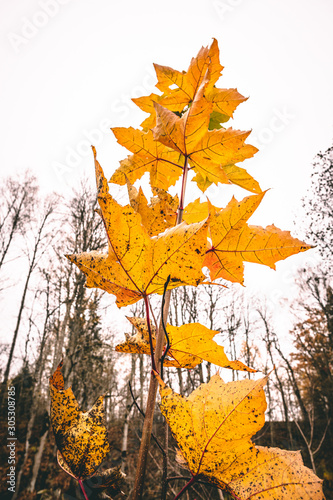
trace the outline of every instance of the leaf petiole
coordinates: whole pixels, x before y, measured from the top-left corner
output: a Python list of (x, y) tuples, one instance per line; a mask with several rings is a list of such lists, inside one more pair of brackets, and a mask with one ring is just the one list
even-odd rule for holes
[(157, 371), (154, 354), (154, 350), (153, 345), (151, 328), (149, 310), (150, 310), (148, 297), (144, 294), (144, 298), (146, 313), (147, 324), (149, 335), (149, 341), (151, 354), (151, 358), (152, 370)]
[(79, 479), (78, 481), (82, 491), (83, 495), (85, 499), (85, 500), (89, 500), (86, 493), (83, 485), (82, 480)]
[(176, 496), (173, 500), (177, 500), (182, 496), (185, 491), (190, 488), (193, 483), (196, 482), (197, 478), (197, 476), (193, 476), (184, 486)]

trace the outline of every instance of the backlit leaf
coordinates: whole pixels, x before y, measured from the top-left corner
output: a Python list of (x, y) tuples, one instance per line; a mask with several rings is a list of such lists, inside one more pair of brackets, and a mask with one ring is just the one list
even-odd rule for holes
[(191, 153), (196, 145), (205, 135), (209, 124), (212, 105), (203, 97), (204, 91), (209, 82), (209, 73), (207, 72), (195, 95), (193, 102), (187, 111), (180, 117), (171, 111), (155, 102), (156, 118), (156, 126), (152, 131), (154, 135), (154, 139), (175, 150), (185, 156)]
[[(238, 361), (230, 361), (227, 357), (222, 346), (219, 345), (212, 339), (220, 332), (211, 330), (198, 323), (190, 323), (179, 327), (168, 325), (166, 327), (170, 343), (170, 348), (164, 362), (164, 366), (190, 369), (195, 367), (203, 361), (207, 361), (221, 367), (252, 372), (257, 371)], [(125, 333), (125, 341), (115, 347), (116, 352), (129, 353), (151, 354), (147, 324), (146, 320), (139, 318), (126, 318), (135, 326), (136, 332), (132, 334)], [(151, 324), (153, 349), (155, 348), (156, 340), (156, 328)]]
[(265, 228), (247, 225), (247, 221), (259, 205), (265, 193), (247, 197), (240, 202), (233, 198), (226, 208), (216, 212), (210, 219), (210, 235), (212, 242), (211, 248), (207, 251), (207, 255), (204, 264), (209, 268), (211, 279), (223, 278), (229, 281), (243, 283), (244, 277), (244, 261), (263, 264), (275, 269), (275, 263), (292, 255), (308, 249), (312, 247), (291, 236), (289, 232), (280, 230), (274, 226), (269, 226)]
[(145, 228), (141, 223), (141, 215), (128, 205), (124, 206), (119, 205), (109, 194), (107, 183), (100, 165), (95, 156), (96, 178), (99, 191), (98, 200), (100, 207), (99, 213), (103, 219), (109, 245), (109, 253), (89, 252), (67, 256), (69, 260), (77, 265), (87, 276), (86, 286), (99, 288), (115, 295), (119, 307), (133, 303), (146, 295), (153, 293), (163, 293), (165, 280), (171, 275), (169, 289), (186, 284), (196, 286), (205, 279), (201, 269), (206, 248), (207, 228), (207, 221), (189, 225), (184, 222), (177, 226), (171, 228), (158, 235), (151, 238)]
[(175, 226), (177, 215), (177, 211), (179, 203), (178, 196), (173, 197), (165, 191), (155, 187), (156, 196), (152, 197), (149, 205), (148, 202), (140, 186), (138, 191), (128, 180), (127, 184), (130, 202), (131, 205), (134, 210), (141, 215), (141, 220), (142, 224), (145, 228), (150, 236), (155, 236), (169, 228)]
[(253, 156), (258, 150), (253, 146), (244, 143), (250, 133), (228, 128), (227, 130), (223, 129), (207, 131), (205, 135), (196, 146), (190, 155), (189, 162), (196, 172), (200, 173), (203, 178), (207, 177), (209, 181), (213, 182), (232, 183), (223, 168), (242, 161)]
[(238, 500), (258, 499), (263, 500), (284, 500), (305, 498), (316, 500), (323, 500), (321, 480), (310, 470), (303, 465), (299, 452), (290, 452), (272, 448), (255, 447), (250, 438), (264, 426), (266, 403), (263, 387), (266, 382), (266, 377), (258, 381), (244, 380), (225, 384), (217, 373), (211, 379), (208, 384), (201, 384), (187, 399), (174, 392), (157, 376), (160, 387), (161, 401), (161, 411), (166, 418), (183, 456), (194, 478), (203, 478), (230, 492)]
[(238, 105), (248, 99), (244, 97), (235, 89), (220, 89), (214, 87), (209, 91), (205, 93), (205, 96), (208, 101), (213, 103), (213, 110), (231, 118), (233, 117), (233, 113)]
[[(202, 47), (196, 57), (192, 59), (187, 72), (180, 72), (171, 68), (166, 66), (154, 65), (158, 80), (156, 87), (163, 92), (171, 97), (163, 99), (163, 104), (166, 108), (171, 104), (179, 103), (182, 108), (188, 103), (193, 101), (195, 95), (203, 80), (208, 69), (210, 73), (210, 81), (207, 90), (212, 89), (214, 85), (220, 77), (223, 68), (219, 61), (219, 51), (217, 41), (214, 39), (211, 47)], [(174, 90), (173, 86), (179, 87)]]
[(230, 361), (227, 357), (224, 351), (224, 347), (217, 344), (213, 339), (219, 332), (207, 328), (199, 323), (190, 323), (179, 327), (168, 325), (167, 330), (170, 341), (170, 349), (167, 354), (177, 362), (179, 367), (188, 368), (193, 368), (203, 361), (207, 361), (221, 367), (228, 368), (235, 370), (242, 370), (252, 372), (257, 371), (248, 367), (239, 361)]
[(179, 153), (154, 140), (152, 132), (145, 132), (132, 128), (118, 127), (112, 129), (117, 139), (118, 143), (125, 147), (134, 154), (129, 156), (120, 162), (120, 166), (111, 177), (110, 182), (122, 185), (126, 185), (126, 178), (133, 184), (138, 179), (140, 179), (145, 172), (149, 171), (151, 185), (162, 189), (166, 189), (175, 183), (181, 175), (184, 162)]

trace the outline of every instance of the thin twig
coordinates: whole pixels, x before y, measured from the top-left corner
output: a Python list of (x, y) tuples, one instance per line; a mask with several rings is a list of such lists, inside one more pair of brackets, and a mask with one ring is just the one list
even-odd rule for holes
[(161, 314), (161, 321), (164, 332), (166, 339), (166, 345), (163, 355), (162, 353), (161, 362), (160, 375), (163, 381), (163, 366), (164, 360), (167, 354), (170, 347), (170, 343), (168, 334), (166, 329), (166, 325), (165, 325), (163, 312), (165, 304), (165, 297), (168, 285), (170, 281), (171, 277), (171, 275), (169, 275), (164, 285), (164, 289), (162, 301)]
[[(128, 383), (129, 385), (130, 393), (133, 399), (133, 401), (140, 414), (145, 418), (145, 414), (136, 401), (137, 398), (135, 398), (132, 389), (130, 380)], [(165, 452), (163, 448), (160, 444), (157, 439), (153, 433), (150, 434), (157, 445), (164, 457), (165, 453)]]
[(318, 446), (313, 452), (313, 456), (314, 455), (319, 451), (324, 440), (328, 429), (331, 421), (330, 417), (327, 422), (327, 424), (325, 430)]

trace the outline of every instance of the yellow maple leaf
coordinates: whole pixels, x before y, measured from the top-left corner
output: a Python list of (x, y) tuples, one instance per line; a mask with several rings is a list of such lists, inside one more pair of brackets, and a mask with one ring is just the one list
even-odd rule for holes
[(184, 161), (179, 153), (154, 140), (153, 135), (151, 131), (146, 132), (135, 129), (132, 127), (117, 127), (112, 129), (117, 139), (118, 143), (125, 147), (134, 154), (129, 156), (120, 162), (120, 166), (111, 177), (110, 182), (122, 185), (126, 185), (126, 178), (133, 184), (138, 179), (140, 179), (145, 172), (149, 171), (151, 185), (162, 189), (166, 189), (176, 183), (183, 171), (183, 167)]
[(321, 487), (322, 481), (309, 469), (303, 465), (299, 452), (291, 452), (273, 448), (255, 447), (250, 438), (264, 426), (265, 418), (266, 402), (263, 390), (267, 377), (257, 381), (245, 380), (225, 384), (217, 373), (211, 379), (208, 384), (202, 384), (187, 398), (174, 392), (156, 375), (160, 386), (161, 402), (161, 411), (166, 418), (183, 456), (192, 474), (192, 484), (196, 479), (203, 478), (228, 491), (239, 500), (246, 500), (253, 498), (260, 500), (284, 500), (306, 498), (313, 500), (324, 500)]
[(58, 459), (64, 469), (75, 478), (81, 480), (92, 476), (96, 471), (103, 461), (110, 449), (107, 437), (107, 432), (104, 423), (104, 414), (103, 397), (99, 397), (93, 407), (87, 412), (83, 413), (80, 409), (76, 399), (71, 388), (65, 389), (63, 377), (61, 371), (62, 361), (50, 379), (51, 407), (50, 418), (57, 446), (59, 451), (58, 455)]
[(212, 243), (208, 250), (204, 264), (209, 268), (211, 279), (222, 278), (234, 282), (244, 283), (244, 261), (262, 264), (275, 269), (275, 263), (297, 253), (310, 249), (312, 247), (291, 236), (290, 232), (281, 230), (272, 225), (265, 228), (247, 225), (247, 221), (259, 205), (265, 193), (246, 197), (239, 203), (234, 197), (225, 209), (221, 209), (211, 216), (209, 226), (210, 235)]
[[(149, 113), (149, 116), (140, 124), (142, 128), (146, 132), (154, 127), (156, 123), (156, 114), (154, 104), (159, 102), (163, 99), (164, 95), (160, 95), (152, 93), (148, 96), (143, 96), (136, 98), (132, 98), (132, 101), (143, 111)], [(177, 107), (176, 109), (172, 109), (172, 111), (178, 111)]]
[[(190, 369), (195, 367), (203, 361), (207, 361), (221, 367), (251, 372), (257, 371), (248, 367), (243, 363), (239, 361), (230, 361), (224, 352), (224, 348), (216, 343), (213, 339), (219, 332), (210, 329), (198, 323), (190, 323), (179, 327), (168, 325), (166, 327), (170, 344), (167, 356), (164, 361), (164, 366)], [(137, 331), (133, 334), (125, 334), (125, 341), (117, 345), (114, 349), (118, 352), (127, 353), (138, 353), (150, 355), (151, 354), (147, 324), (146, 320), (139, 318), (128, 318)], [(151, 324), (152, 340), (153, 349), (156, 343), (156, 328)]]
[[(134, 333), (125, 333), (125, 341), (115, 346), (115, 351), (123, 353), (129, 353), (146, 354), (150, 356), (151, 354), (149, 338), (149, 334), (146, 320), (142, 318), (134, 317), (126, 317), (134, 327), (135, 329)], [(154, 349), (156, 345), (156, 328), (151, 322), (151, 329), (152, 343)]]
[(171, 148), (174, 149), (184, 156), (189, 156), (197, 144), (206, 134), (208, 127), (212, 108), (212, 104), (207, 102), (203, 95), (206, 87), (210, 80), (208, 71), (196, 92), (193, 102), (190, 107), (181, 117), (157, 103), (154, 105), (156, 113), (156, 125), (153, 130), (154, 139)]
[(259, 183), (244, 169), (235, 165), (226, 165), (223, 167), (213, 168), (217, 171), (217, 175), (215, 175), (215, 181), (213, 177), (214, 173), (212, 172), (209, 180), (203, 172), (202, 173), (198, 172), (192, 180), (197, 183), (199, 189), (203, 192), (214, 183), (215, 183), (217, 186), (218, 182), (228, 184), (235, 184), (248, 191), (258, 194), (262, 192)]
[(170, 348), (167, 354), (176, 361), (173, 366), (187, 368), (193, 368), (205, 360), (218, 366), (235, 370), (241, 370), (251, 372), (257, 371), (248, 367), (243, 363), (239, 361), (230, 361), (224, 351), (224, 347), (217, 344), (212, 338), (220, 332), (209, 329), (199, 323), (190, 323), (179, 327), (168, 325), (167, 330), (170, 342)]
[[(164, 97), (163, 104), (166, 107), (178, 105), (181, 106), (177, 109), (180, 111), (188, 104), (192, 102), (205, 76), (208, 69), (210, 73), (210, 80), (207, 87), (207, 91), (211, 90), (219, 78), (223, 68), (219, 61), (219, 50), (217, 41), (214, 38), (210, 47), (202, 47), (196, 57), (192, 59), (187, 72), (180, 72), (169, 67), (154, 64), (155, 69), (158, 80), (156, 87), (170, 98)], [(174, 86), (178, 88), (169, 88)]]
[(243, 102), (248, 100), (238, 92), (237, 89), (222, 89), (214, 87), (209, 92), (205, 92), (205, 96), (208, 102), (213, 103), (213, 110), (225, 116), (224, 122), (228, 120), (228, 119), (233, 117), (233, 113), (238, 105)]
[(128, 180), (127, 185), (130, 203), (134, 210), (141, 215), (141, 221), (150, 236), (154, 236), (165, 231), (167, 229), (176, 225), (177, 212), (179, 201), (178, 196), (173, 197), (163, 189), (155, 188), (156, 196), (152, 197), (149, 204), (143, 192), (141, 186), (138, 191)]
[(227, 129), (220, 129), (211, 131), (207, 130), (204, 136), (196, 145), (194, 149), (189, 156), (189, 162), (196, 172), (200, 173), (203, 178), (207, 178), (211, 182), (231, 183), (231, 179), (229, 179), (223, 167), (233, 166), (236, 163), (251, 157), (259, 150), (253, 146), (244, 142), (250, 133), (229, 128)]
[(165, 281), (171, 275), (169, 289), (187, 284), (195, 286), (204, 281), (205, 277), (201, 270), (206, 248), (207, 228), (207, 221), (189, 225), (184, 222), (163, 232), (157, 236), (151, 238), (145, 228), (141, 223), (141, 215), (134, 210), (130, 205), (122, 206), (117, 203), (109, 193), (108, 186), (101, 167), (96, 158), (95, 153), (95, 163), (98, 192), (99, 213), (102, 217), (107, 235), (109, 246), (108, 254), (96, 252), (87, 252), (80, 254), (67, 255), (68, 259), (79, 267), (87, 276), (86, 286), (100, 288), (117, 296), (118, 307), (130, 304), (152, 293), (163, 294)]
[(206, 219), (210, 213), (212, 213), (213, 208), (208, 201), (204, 202), (200, 202), (199, 197), (193, 202), (189, 203), (185, 208), (183, 214), (183, 220), (189, 223), (199, 222)]
[[(135, 333), (125, 333), (125, 341), (120, 343), (121, 344), (116, 345), (115, 350), (118, 352), (124, 353), (145, 354), (151, 356), (151, 351), (150, 347), (149, 334), (146, 320), (142, 318), (132, 317), (127, 317), (127, 318), (135, 328)], [(155, 349), (156, 343), (156, 328), (151, 322), (151, 333), (153, 349)], [(175, 366), (173, 360), (165, 359), (164, 366), (170, 367)]]

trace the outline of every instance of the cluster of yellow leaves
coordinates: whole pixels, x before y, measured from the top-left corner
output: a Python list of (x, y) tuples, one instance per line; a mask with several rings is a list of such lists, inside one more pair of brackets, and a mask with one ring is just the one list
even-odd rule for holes
[[(87, 275), (86, 286), (99, 288), (115, 295), (118, 307), (131, 304), (143, 298), (147, 307), (147, 296), (154, 293), (162, 294), (166, 280), (170, 277), (168, 289), (184, 285), (197, 286), (211, 280), (222, 279), (243, 284), (244, 262), (261, 263), (274, 269), (276, 262), (311, 247), (272, 225), (265, 228), (249, 225), (248, 221), (265, 196), (255, 178), (235, 164), (255, 155), (257, 149), (245, 142), (250, 132), (224, 127), (238, 105), (246, 99), (235, 89), (216, 88), (216, 84), (222, 71), (217, 40), (210, 47), (202, 48), (191, 62), (187, 71), (180, 72), (166, 66), (155, 65), (158, 93), (132, 100), (149, 115), (139, 129), (119, 127), (112, 129), (117, 141), (131, 153), (113, 174), (110, 182), (128, 186), (129, 205), (119, 205), (110, 194), (107, 182), (94, 150), (99, 209), (97, 211), (103, 220), (108, 242), (108, 253), (90, 252), (66, 256)], [(263, 425), (266, 405), (263, 389), (266, 379), (256, 381), (246, 380), (225, 384), (216, 374), (208, 384), (203, 384), (186, 399), (167, 387), (158, 375), (163, 410), (193, 478), (203, 477), (230, 493), (239, 500), (268, 500), (294, 498), (322, 499), (321, 481), (303, 465), (299, 453), (256, 447), (250, 439)], [(51, 414), (61, 465), (76, 478), (87, 477), (95, 472), (108, 450), (105, 429), (102, 425), (102, 398), (87, 414), (82, 414), (70, 389), (64, 390), (59, 367), (51, 379), (52, 408)], [(229, 361), (223, 349), (213, 339), (217, 332), (196, 323), (180, 326), (166, 325), (170, 344), (164, 364), (171, 367), (192, 369), (204, 360), (221, 367), (255, 372), (240, 361)], [(166, 192), (183, 174), (183, 183), (189, 168), (195, 171), (194, 181), (203, 192), (213, 183), (236, 184), (253, 193), (239, 202), (234, 197), (225, 208), (214, 207), (208, 200), (203, 203), (198, 200), (183, 208), (183, 189), (180, 200)], [(134, 334), (125, 334), (125, 341), (115, 347), (118, 352), (151, 354), (156, 344), (156, 328), (141, 318), (128, 318), (136, 330)], [(141, 188), (137, 189), (133, 184), (149, 171), (153, 198), (148, 202)], [(209, 277), (202, 272), (208, 268)], [(181, 213), (184, 221), (179, 223)]]
[[(128, 305), (152, 293), (162, 293), (167, 276), (171, 274), (169, 288), (185, 285), (197, 285), (205, 282), (202, 266), (209, 269), (211, 281), (221, 278), (233, 282), (244, 283), (244, 262), (252, 262), (266, 265), (274, 269), (276, 262), (311, 247), (272, 225), (265, 228), (248, 225), (247, 221), (256, 209), (264, 196), (258, 184), (244, 169), (240, 169), (235, 163), (251, 157), (257, 149), (244, 143), (249, 133), (223, 128), (221, 124), (231, 118), (237, 105), (245, 100), (236, 90), (218, 89), (215, 85), (223, 69), (219, 62), (219, 50), (215, 39), (210, 47), (202, 48), (191, 62), (187, 72), (180, 72), (168, 67), (155, 65), (158, 80), (157, 87), (164, 94), (142, 97), (134, 101), (151, 116), (142, 124), (144, 130), (136, 130), (131, 127), (112, 129), (118, 141), (134, 154), (123, 161), (112, 177), (110, 182), (127, 184), (130, 204), (122, 207), (109, 194), (108, 186), (94, 149), (100, 215), (103, 219), (109, 244), (108, 254), (94, 252), (68, 256), (87, 276), (87, 286), (100, 288), (116, 295), (118, 306)], [(195, 180), (204, 191), (212, 182), (235, 183), (257, 194), (238, 202), (233, 198), (224, 209), (196, 201), (185, 208), (183, 218), (185, 222), (175, 227), (178, 201), (164, 190), (174, 184), (186, 168), (188, 163), (196, 173)], [(141, 188), (137, 190), (132, 184), (148, 170), (150, 174), (150, 181), (154, 196), (149, 204)]]
[(236, 89), (216, 89), (215, 84), (221, 75), (222, 67), (219, 61), (218, 41), (214, 40), (211, 47), (202, 48), (191, 62), (187, 72), (181, 72), (165, 66), (155, 65), (158, 82), (156, 86), (162, 93), (138, 98), (132, 100), (144, 111), (151, 115), (141, 124), (143, 130), (121, 127), (112, 129), (119, 143), (133, 154), (120, 162), (120, 166), (111, 178), (111, 182), (124, 185), (127, 178), (132, 184), (149, 170), (151, 186), (166, 189), (178, 180), (187, 161), (196, 174), (194, 180), (203, 192), (213, 183), (236, 184), (252, 192), (261, 193), (260, 185), (243, 169), (235, 164), (251, 157), (257, 152), (257, 148), (244, 143), (250, 132), (244, 132), (230, 128), (226, 129), (220, 125), (231, 118), (236, 107), (246, 99), (238, 93)]
[(118, 307), (133, 303), (142, 298), (153, 293), (162, 294), (167, 277), (171, 275), (169, 289), (184, 285), (196, 286), (205, 282), (206, 278), (202, 271), (203, 266), (209, 268), (211, 281), (220, 278), (233, 282), (244, 283), (244, 261), (264, 264), (274, 269), (276, 262), (296, 253), (307, 250), (310, 246), (291, 236), (289, 232), (280, 230), (274, 226), (263, 227), (247, 225), (247, 221), (259, 205), (265, 193), (249, 196), (238, 202), (233, 198), (225, 208), (213, 207), (209, 202), (201, 203), (198, 200), (186, 206), (183, 217), (185, 221), (175, 227), (177, 197), (173, 197), (159, 188), (155, 188), (155, 195), (149, 204), (141, 188), (139, 191), (127, 181), (130, 205), (123, 206), (117, 203), (109, 193), (108, 185), (94, 150), (98, 193), (99, 213), (103, 220), (108, 240), (108, 254), (93, 251), (66, 256), (79, 267), (87, 276), (86, 287), (97, 287), (116, 295)]
[(324, 499), (321, 485), (322, 481), (309, 469), (303, 465), (300, 452), (286, 451), (276, 448), (267, 448), (254, 445), (250, 438), (263, 427), (265, 420), (266, 401), (263, 387), (266, 382), (266, 377), (256, 381), (248, 380), (226, 383), (216, 373), (207, 384), (202, 384), (187, 399), (172, 391), (156, 373), (160, 386), (161, 402), (161, 410), (166, 418), (188, 467), (194, 478), (203, 478), (223, 489), (228, 491), (239, 500), (277, 500), (297, 499), (320, 500)]

